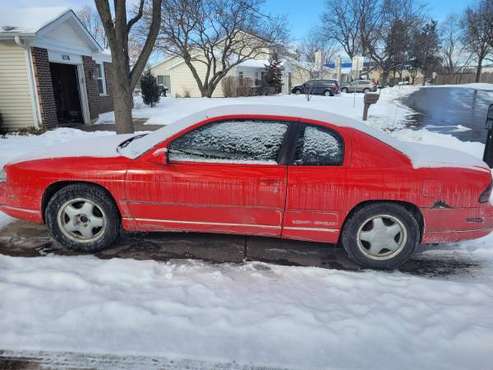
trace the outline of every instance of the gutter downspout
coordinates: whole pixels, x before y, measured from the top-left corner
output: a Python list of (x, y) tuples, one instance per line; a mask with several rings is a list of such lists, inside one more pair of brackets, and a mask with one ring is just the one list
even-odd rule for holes
[(32, 57), (31, 48), (28, 43), (21, 39), (20, 35), (15, 35), (14, 40), (15, 44), (24, 49), (26, 54), (26, 60), (28, 72), (28, 78), (31, 91), (32, 105), (34, 125), (36, 129), (40, 129), (42, 126), (42, 121), (39, 100), (38, 92), (36, 86), (34, 72), (34, 66)]

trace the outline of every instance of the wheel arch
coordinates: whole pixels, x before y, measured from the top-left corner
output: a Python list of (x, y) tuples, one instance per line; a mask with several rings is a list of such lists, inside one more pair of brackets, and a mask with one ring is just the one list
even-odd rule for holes
[(59, 181), (49, 185), (45, 190), (43, 194), (42, 199), (41, 207), (43, 223), (46, 222), (45, 218), (45, 214), (46, 208), (48, 204), (51, 199), (57, 192), (66, 187), (70, 185), (86, 185), (95, 187), (100, 189), (104, 191), (109, 198), (114, 204), (121, 219), (121, 211), (114, 197), (110, 191), (106, 188), (100, 184), (88, 181)]
[(355, 213), (366, 206), (372, 204), (376, 204), (389, 203), (399, 205), (403, 207), (409, 211), (413, 216), (418, 224), (419, 228), (419, 241), (421, 242), (423, 237), (424, 229), (424, 218), (422, 213), (419, 208), (414, 204), (409, 202), (396, 200), (370, 200), (368, 201), (364, 201), (354, 206), (345, 217), (339, 236), (339, 243), (345, 226), (349, 218)]

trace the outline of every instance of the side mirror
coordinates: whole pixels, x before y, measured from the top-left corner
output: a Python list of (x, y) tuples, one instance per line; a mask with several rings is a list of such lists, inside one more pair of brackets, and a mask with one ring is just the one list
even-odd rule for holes
[(159, 148), (153, 152), (153, 158), (155, 158), (157, 163), (163, 164), (167, 164), (168, 162), (168, 149), (166, 148)]

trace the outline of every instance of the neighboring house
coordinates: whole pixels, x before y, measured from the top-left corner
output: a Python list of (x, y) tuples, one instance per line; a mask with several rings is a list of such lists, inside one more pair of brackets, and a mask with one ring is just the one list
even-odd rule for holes
[[(182, 58), (177, 56), (171, 56), (150, 67), (151, 72), (157, 79), (158, 85), (166, 88), (168, 92), (168, 96), (179, 97), (189, 96), (192, 97), (200, 97), (201, 94), (194, 77)], [(282, 57), (282, 94), (289, 94), (293, 86), (300, 85), (309, 80), (314, 78), (323, 79), (334, 79), (338, 77), (335, 69), (324, 67), (316, 70), (314, 63), (297, 61), (297, 56), (292, 53), (289, 53)], [(248, 78), (253, 81), (254, 86), (260, 86), (266, 72), (266, 66), (269, 62), (270, 51), (267, 51), (255, 59), (249, 59), (234, 67), (228, 72), (227, 77), (231, 76), (239, 79), (244, 78)], [(201, 77), (205, 76), (206, 70), (206, 66), (201, 63), (196, 63), (196, 67)], [(221, 82), (214, 92), (213, 97), (223, 97), (224, 95)], [(342, 71), (344, 78), (347, 70)]]
[(3, 121), (1, 129), (16, 129), (50, 127), (64, 124), (81, 123), (87, 124), (96, 119), (100, 113), (112, 110), (111, 82), (108, 78), (111, 56), (105, 52), (89, 33), (71, 9), (44, 7), (42, 8), (19, 8), (0, 12), (0, 112)]
[[(168, 96), (185, 97), (183, 96), (200, 97), (201, 93), (191, 71), (182, 58), (177, 56), (171, 56), (150, 67), (151, 72), (157, 79), (158, 85), (162, 86), (168, 89)], [(247, 60), (240, 64), (234, 67), (228, 72), (227, 76), (233, 76), (239, 78), (251, 78), (254, 84), (259, 84), (265, 72), (265, 65), (269, 63), (267, 54), (260, 58)], [(206, 70), (205, 64), (196, 62), (196, 67), (198, 72), (201, 77), (205, 76)], [(214, 97), (224, 97), (222, 85), (220, 82), (213, 94)]]
[[(201, 93), (191, 71), (182, 57), (177, 56), (170, 56), (150, 67), (151, 72), (157, 79), (158, 85), (167, 88), (169, 96), (185, 97), (183, 96), (200, 97)], [(246, 32), (240, 31), (237, 36), (241, 45), (241, 49), (248, 53), (256, 49), (255, 56), (235, 66), (227, 73), (226, 77), (249, 78), (252, 82), (254, 86), (260, 86), (265, 70), (265, 66), (269, 64), (269, 59), (272, 54), (272, 50), (264, 46), (266, 41), (259, 37)], [(198, 61), (194, 61), (193, 64), (203, 82), (207, 69), (206, 63)], [(213, 97), (224, 97), (222, 84), (220, 82), (214, 92)], [(195, 57), (201, 59), (201, 51), (197, 51)], [(233, 53), (230, 57), (236, 59), (237, 55)]]

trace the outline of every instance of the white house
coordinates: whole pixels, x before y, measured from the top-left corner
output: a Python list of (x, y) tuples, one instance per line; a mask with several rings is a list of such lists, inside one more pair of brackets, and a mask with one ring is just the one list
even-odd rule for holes
[(97, 118), (99, 113), (112, 110), (111, 87), (108, 68), (111, 62), (111, 56), (105, 52), (89, 33), (72, 10), (63, 8), (42, 7), (38, 8), (15, 8), (0, 12), (0, 130), (51, 127), (62, 124), (79, 123), (89, 123)]

